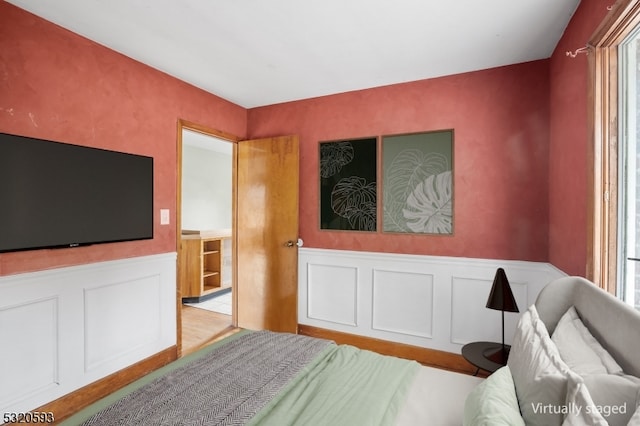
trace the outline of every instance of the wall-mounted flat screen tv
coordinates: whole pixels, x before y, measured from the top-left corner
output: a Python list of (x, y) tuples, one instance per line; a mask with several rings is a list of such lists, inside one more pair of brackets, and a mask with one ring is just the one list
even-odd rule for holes
[(0, 133), (0, 252), (5, 252), (49, 248), (73, 247), (92, 244), (147, 239), (153, 238), (153, 183), (154, 166), (152, 157), (131, 154)]

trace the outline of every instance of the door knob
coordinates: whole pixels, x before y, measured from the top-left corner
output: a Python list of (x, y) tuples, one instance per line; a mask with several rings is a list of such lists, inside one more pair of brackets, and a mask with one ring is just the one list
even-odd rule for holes
[(297, 242), (292, 240), (288, 240), (285, 244), (286, 247), (292, 247), (296, 246), (300, 247), (304, 244), (303, 243), (302, 239), (298, 238)]

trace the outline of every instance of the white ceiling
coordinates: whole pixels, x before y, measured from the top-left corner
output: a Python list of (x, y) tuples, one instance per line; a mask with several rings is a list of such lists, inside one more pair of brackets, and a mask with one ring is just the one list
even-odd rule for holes
[(580, 0), (107, 0), (6, 0), (11, 3), (83, 36), (246, 108), (496, 67), (550, 57)]

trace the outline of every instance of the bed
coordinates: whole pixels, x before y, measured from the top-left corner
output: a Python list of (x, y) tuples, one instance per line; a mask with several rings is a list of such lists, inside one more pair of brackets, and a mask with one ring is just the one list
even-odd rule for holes
[(623, 425), (640, 426), (640, 312), (597, 287), (582, 277), (565, 277), (552, 282), (543, 288), (535, 303), (523, 313), (517, 326), (507, 364), (498, 370), (469, 394), (465, 402), (463, 425), (591, 426)]
[(151, 374), (67, 419), (63, 424), (110, 425), (116, 424), (325, 425), (462, 425), (468, 426), (531, 425), (558, 426), (589, 425), (640, 425), (640, 314), (582, 277), (566, 277), (548, 284), (520, 318), (507, 365), (485, 379), (424, 366), (418, 363), (306, 336), (265, 331), (243, 331), (171, 364)]
[(169, 365), (151, 374), (68, 418), (62, 425), (113, 425), (182, 425), (191, 424), (214, 425), (401, 425), (431, 424), (441, 426), (461, 424), (464, 397), (483, 380), (469, 375), (423, 366), (413, 361), (383, 355), (317, 338), (293, 334), (244, 330)]

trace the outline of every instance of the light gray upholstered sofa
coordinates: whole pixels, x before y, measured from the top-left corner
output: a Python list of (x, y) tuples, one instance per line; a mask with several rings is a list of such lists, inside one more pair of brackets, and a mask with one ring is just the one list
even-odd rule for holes
[(518, 324), (507, 366), (498, 370), (471, 392), (465, 403), (464, 426), (479, 425), (541, 425), (550, 426), (627, 425), (640, 426), (640, 312), (599, 288), (591, 282), (581, 277), (565, 277), (549, 283), (540, 293), (535, 303), (524, 312)]

